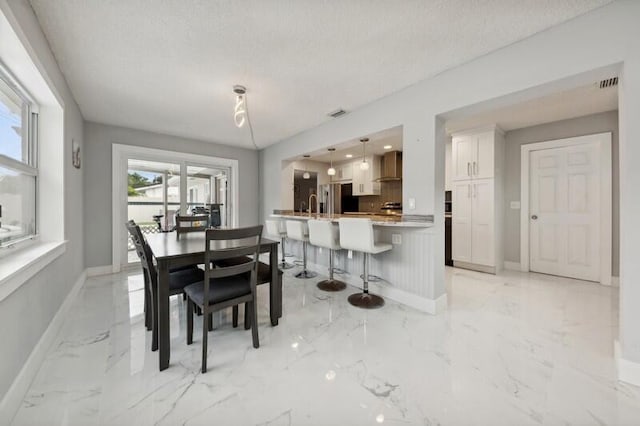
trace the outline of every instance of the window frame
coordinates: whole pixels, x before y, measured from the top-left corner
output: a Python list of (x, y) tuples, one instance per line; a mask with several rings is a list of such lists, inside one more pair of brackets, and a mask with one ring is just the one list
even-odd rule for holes
[(5, 65), (0, 60), (0, 79), (23, 101), (22, 116), (22, 145), (24, 161), (17, 160), (0, 153), (0, 167), (35, 178), (34, 207), (35, 228), (33, 233), (21, 236), (5, 242), (0, 242), (0, 257), (6, 256), (6, 249), (24, 245), (38, 239), (39, 233), (39, 191), (40, 184), (38, 164), (39, 110), (37, 103), (24, 87)]

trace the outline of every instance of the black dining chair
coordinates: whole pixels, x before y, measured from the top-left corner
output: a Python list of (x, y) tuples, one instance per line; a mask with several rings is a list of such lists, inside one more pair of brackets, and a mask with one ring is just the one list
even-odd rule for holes
[(179, 239), (181, 234), (193, 232), (202, 232), (208, 229), (208, 223), (209, 219), (208, 215), (176, 215), (175, 219), (176, 221), (175, 229), (177, 238)]
[[(184, 290), (187, 295), (187, 345), (193, 344), (193, 319), (194, 307), (198, 307), (202, 310), (203, 316), (202, 365), (201, 370), (203, 374), (207, 371), (207, 339), (209, 328), (204, 324), (213, 312), (240, 304), (245, 302), (248, 309), (252, 331), (253, 347), (258, 349), (259, 345), (256, 299), (256, 290), (258, 271), (258, 259), (262, 229), (262, 225), (252, 227), (220, 230), (216, 229), (208, 229), (205, 233), (205, 262), (204, 281), (186, 286)], [(247, 261), (229, 266), (220, 266), (218, 262), (227, 259), (244, 257)]]
[[(150, 323), (152, 332), (152, 351), (158, 350), (158, 328), (157, 313), (155, 307), (154, 301), (157, 296), (158, 277), (157, 270), (153, 262), (153, 255), (139, 227), (134, 222), (130, 221), (126, 225), (129, 232), (132, 236), (137, 253), (142, 265), (145, 282), (145, 324)], [(185, 268), (177, 269), (169, 271), (169, 296), (183, 294), (185, 287), (193, 283), (200, 282), (204, 279), (204, 272), (195, 266), (190, 266)]]

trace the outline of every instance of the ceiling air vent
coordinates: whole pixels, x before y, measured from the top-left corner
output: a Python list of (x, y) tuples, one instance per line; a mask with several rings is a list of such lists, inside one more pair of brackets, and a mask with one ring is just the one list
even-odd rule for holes
[(614, 77), (612, 78), (611, 78), (600, 81), (599, 85), (600, 89), (602, 89), (617, 86), (618, 82), (618, 77)]
[(328, 116), (335, 118), (337, 118), (347, 113), (346, 111), (342, 109), (339, 109), (329, 113)]

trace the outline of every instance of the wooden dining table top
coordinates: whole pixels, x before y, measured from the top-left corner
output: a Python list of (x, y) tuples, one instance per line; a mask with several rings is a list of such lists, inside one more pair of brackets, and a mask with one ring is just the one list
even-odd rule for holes
[[(145, 236), (153, 254), (156, 259), (161, 259), (174, 257), (178, 257), (191, 254), (204, 253), (205, 249), (205, 232), (194, 232), (182, 234), (178, 240), (176, 232), (164, 233), (150, 234)], [(240, 239), (231, 241), (211, 241), (211, 248), (215, 250), (221, 250), (239, 247), (249, 245), (250, 238), (245, 240)], [(261, 238), (261, 249), (265, 249), (274, 244), (278, 244), (280, 242), (266, 238)]]

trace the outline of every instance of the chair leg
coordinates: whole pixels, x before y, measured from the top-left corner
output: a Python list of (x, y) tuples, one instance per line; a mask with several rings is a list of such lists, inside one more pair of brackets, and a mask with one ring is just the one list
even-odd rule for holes
[(159, 330), (158, 315), (156, 307), (157, 307), (157, 300), (156, 296), (157, 288), (157, 281), (153, 279), (150, 279), (149, 292), (150, 295), (149, 306), (151, 309), (152, 345), (152, 351), (158, 351), (158, 340)]
[(150, 290), (147, 275), (143, 269), (144, 285), (144, 306), (145, 326), (147, 331), (152, 330), (152, 323), (150, 303), (151, 301)]
[(208, 316), (208, 314), (204, 308), (204, 312), (202, 328), (203, 332), (202, 349), (202, 366), (201, 371), (202, 373), (206, 373), (207, 369), (207, 347), (208, 329), (206, 325), (205, 326), (205, 321)]
[(193, 303), (190, 299), (188, 300), (187, 301), (187, 345), (191, 345), (193, 342)]
[(233, 328), (236, 328), (238, 325), (238, 305), (234, 305), (232, 309), (232, 322)]
[(245, 302), (244, 313), (244, 329), (248, 331), (251, 326), (251, 319), (249, 306), (249, 302)]
[(208, 321), (208, 331), (213, 331), (213, 313), (210, 313), (208, 316), (207, 323)]
[(249, 309), (251, 313), (251, 317), (252, 319), (251, 324), (252, 332), (253, 348), (259, 348), (259, 344), (258, 327), (256, 307), (255, 303), (255, 299), (251, 302), (249, 302)]

